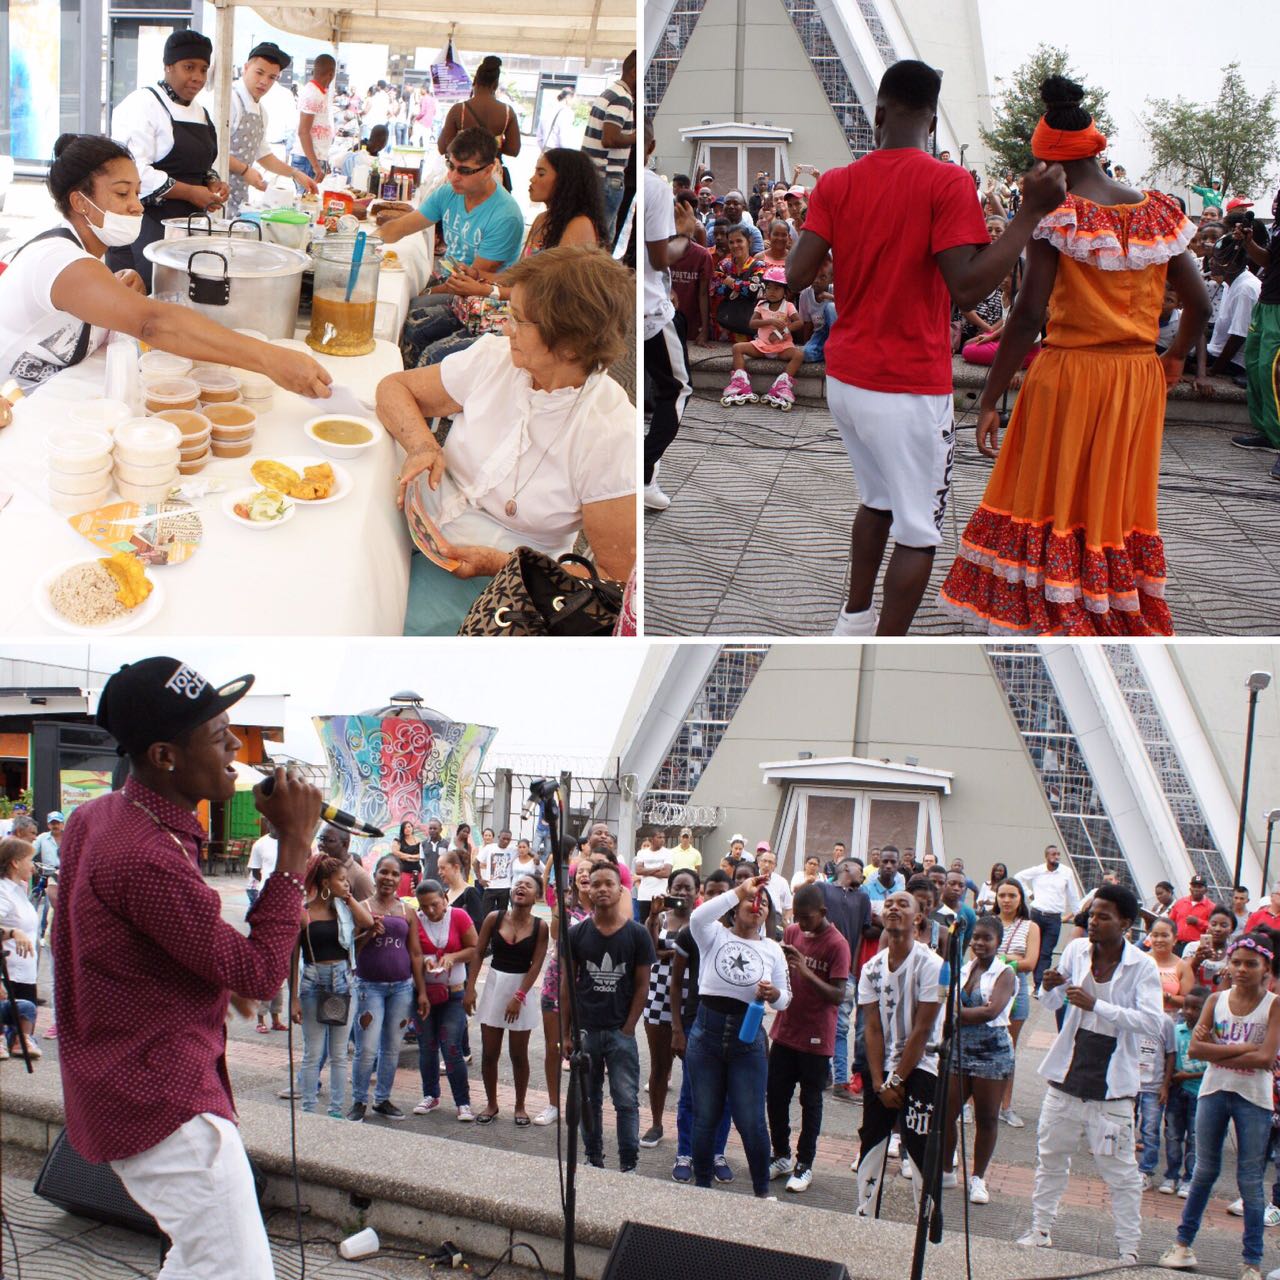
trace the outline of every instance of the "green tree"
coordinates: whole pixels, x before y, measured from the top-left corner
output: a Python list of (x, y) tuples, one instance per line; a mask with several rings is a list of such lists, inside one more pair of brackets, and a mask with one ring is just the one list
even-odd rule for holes
[(1198, 105), (1183, 98), (1146, 100), (1149, 113), (1141, 121), (1151, 141), (1152, 165), (1146, 180), (1163, 177), (1177, 184), (1207, 186), (1218, 180), (1224, 195), (1264, 188), (1277, 147), (1277, 93), (1274, 85), (1256, 99), (1250, 94), (1236, 62), (1223, 68), (1223, 81), (1215, 102)]
[[(995, 77), (995, 83), (999, 90), (993, 101), (993, 129), (979, 127), (982, 140), (992, 157), (988, 172), (997, 177), (1009, 171), (1019, 176), (1033, 166), (1034, 161), (1030, 145), (1031, 136), (1044, 110), (1040, 94), (1040, 84), (1052, 75), (1061, 75), (1082, 84), (1082, 77), (1069, 65), (1067, 51), (1042, 43), (1011, 78)], [(1115, 129), (1114, 123), (1107, 111), (1107, 95), (1105, 91), (1087, 87), (1082, 106), (1093, 116), (1096, 126), (1110, 141)]]

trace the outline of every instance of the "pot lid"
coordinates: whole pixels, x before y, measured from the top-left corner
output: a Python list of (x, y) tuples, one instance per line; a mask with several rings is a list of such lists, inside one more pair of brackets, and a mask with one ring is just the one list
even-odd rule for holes
[(310, 223), (310, 217), (298, 211), (290, 209), (278, 209), (263, 212), (258, 215), (260, 221), (299, 225)]
[(153, 263), (190, 273), (190, 261), (196, 254), (195, 269), (201, 276), (220, 278), (223, 273), (222, 263), (214, 253), (227, 262), (227, 276), (234, 278), (260, 278), (290, 275), (301, 271), (309, 265), (308, 257), (299, 251), (271, 243), (239, 238), (211, 240), (203, 238), (153, 242), (144, 249), (145, 256)]

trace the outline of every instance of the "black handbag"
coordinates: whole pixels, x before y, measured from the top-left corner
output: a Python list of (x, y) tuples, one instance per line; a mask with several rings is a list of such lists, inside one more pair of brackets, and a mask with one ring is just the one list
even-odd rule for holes
[[(461, 636), (587, 636), (612, 635), (621, 608), (624, 585), (601, 580), (590, 561), (570, 553), (555, 560), (529, 547), (520, 547), (515, 552), (472, 605), (457, 634)], [(587, 568), (588, 578), (569, 573), (564, 566), (571, 563)]]
[(721, 303), (716, 313), (716, 324), (723, 330), (741, 334), (750, 333), (750, 322), (762, 292), (761, 286), (746, 286), (738, 296), (727, 298)]

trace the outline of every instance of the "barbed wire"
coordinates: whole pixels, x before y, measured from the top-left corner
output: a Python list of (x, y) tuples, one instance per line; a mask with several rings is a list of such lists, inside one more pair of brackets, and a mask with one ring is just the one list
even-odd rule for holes
[(716, 827), (723, 823), (726, 811), (720, 806), (681, 804), (669, 802), (651, 802), (642, 816), (642, 821), (651, 825), (666, 826)]

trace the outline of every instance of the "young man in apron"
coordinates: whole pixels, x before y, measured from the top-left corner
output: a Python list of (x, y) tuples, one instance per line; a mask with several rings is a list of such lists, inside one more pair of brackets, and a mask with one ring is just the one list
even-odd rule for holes
[(152, 264), (144, 255), (145, 246), (163, 238), (165, 220), (201, 213), (217, 214), (228, 198), (229, 186), (220, 180), (214, 167), (217, 155), (216, 127), (205, 109), (193, 101), (206, 83), (213, 49), (209, 38), (190, 29), (173, 32), (164, 44), (164, 77), (155, 85), (145, 85), (126, 97), (112, 115), (112, 138), (129, 148), (141, 174), (141, 198), (144, 209), (142, 232), (132, 245), (109, 250), (106, 261), (112, 271), (134, 268), (151, 290)]
[(265, 191), (267, 184), (259, 169), (290, 178), (312, 195), (319, 190), (314, 179), (278, 158), (265, 140), (266, 116), (260, 104), (291, 62), (291, 57), (272, 42), (263, 42), (254, 47), (244, 65), (241, 77), (233, 86), (231, 106), (229, 151), (230, 193), (226, 208), (228, 217), (236, 218), (247, 202), (249, 186)]

